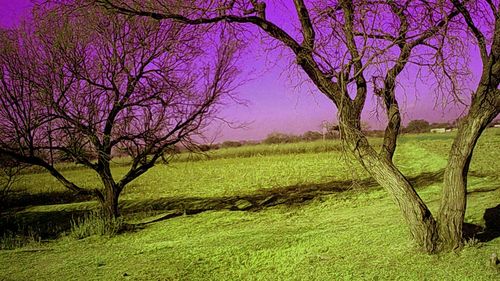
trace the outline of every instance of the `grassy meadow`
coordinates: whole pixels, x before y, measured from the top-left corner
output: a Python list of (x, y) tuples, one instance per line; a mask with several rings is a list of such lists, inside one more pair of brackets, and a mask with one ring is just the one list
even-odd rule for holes
[[(159, 164), (132, 183), (122, 193), (120, 206), (123, 217), (130, 229), (115, 235), (94, 235), (80, 239), (74, 236), (75, 224), (98, 207), (97, 203), (86, 198), (72, 198), (52, 176), (42, 172), (25, 174), (15, 186), (18, 195), (13, 206), (2, 213), (0, 225), (3, 229), (0, 254), (0, 280), (499, 280), (500, 274), (487, 265), (492, 252), (500, 254), (500, 237), (472, 238), (461, 252), (436, 255), (427, 255), (417, 251), (411, 241), (398, 210), (384, 190), (371, 180), (361, 167), (345, 156), (338, 141), (317, 142), (274, 145), (257, 145), (211, 151), (203, 155), (181, 154), (167, 165)], [(400, 137), (395, 162), (416, 186), (417, 190), (435, 214), (439, 203), (442, 175), (453, 133), (408, 135)], [(500, 214), (500, 129), (488, 129), (480, 139), (471, 165), (466, 222), (484, 226), (484, 212), (489, 208)], [(62, 169), (64, 175), (82, 186), (97, 187), (100, 181), (93, 173), (78, 166), (67, 164)], [(117, 160), (113, 172), (118, 176), (127, 172), (122, 160)], [(20, 233), (28, 237), (20, 242)], [(381, 139), (370, 139), (376, 144)]]

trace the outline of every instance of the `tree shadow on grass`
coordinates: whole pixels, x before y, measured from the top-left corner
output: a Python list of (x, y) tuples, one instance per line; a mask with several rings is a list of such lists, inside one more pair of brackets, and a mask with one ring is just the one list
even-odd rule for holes
[(72, 210), (68, 211), (62, 210), (57, 211), (39, 212), (25, 212), (3, 215), (0, 219), (0, 237), (7, 235), (16, 236), (29, 236), (37, 239), (45, 240), (58, 238), (61, 233), (68, 231), (71, 227), (72, 220), (73, 220), (83, 217), (91, 211), (87, 210)]
[[(147, 212), (160, 212), (164, 214), (147, 222), (136, 223), (135, 227), (141, 227), (151, 223), (160, 221), (184, 215), (191, 215), (213, 210), (246, 211), (257, 211), (267, 208), (280, 205), (291, 206), (298, 206), (317, 198), (336, 193), (348, 192), (359, 192), (381, 188), (372, 178), (354, 181), (332, 181), (327, 183), (298, 185), (261, 189), (249, 194), (241, 195), (214, 197), (171, 197), (142, 200), (120, 200), (120, 210), (125, 217), (134, 213)], [(12, 204), (16, 207), (13, 212), (3, 213), (0, 219), (0, 238), (7, 233), (25, 235), (36, 232), (40, 239), (53, 239), (70, 230), (72, 221), (78, 220), (93, 210), (72, 210), (35, 212), (27, 210), (19, 211), (28, 205), (82, 202), (91, 198), (72, 198), (69, 193), (58, 194), (54, 193), (46, 193), (22, 199), (16, 199), (23, 204)], [(423, 173), (409, 179), (417, 188), (426, 186), (442, 181), (443, 171)], [(57, 199), (51, 198), (63, 195)]]
[[(154, 222), (183, 215), (191, 215), (214, 210), (249, 211), (256, 211), (278, 205), (298, 205), (323, 195), (352, 190), (365, 190), (376, 186), (375, 182), (370, 179), (358, 181), (354, 186), (353, 181), (333, 181), (328, 183), (292, 186), (263, 189), (247, 195), (242, 195), (215, 197), (172, 197), (144, 200), (121, 200), (119, 206), (121, 213), (126, 217), (131, 214), (143, 212), (161, 212), (166, 214)], [(30, 236), (34, 233), (42, 240), (58, 238), (63, 232), (68, 232), (71, 228), (72, 221), (76, 221), (90, 213), (92, 209), (83, 210), (79, 209), (69, 210), (63, 210), (31, 211), (25, 207), (17, 207), (1, 214), (0, 221), (0, 238), (6, 234)], [(55, 194), (45, 194), (37, 197), (35, 201), (29, 205), (40, 202), (36, 200), (42, 199)], [(135, 226), (140, 227), (152, 222), (139, 223)], [(59, 200), (65, 203), (76, 201), (74, 200), (63, 201), (65, 197)]]
[(94, 200), (90, 194), (82, 194), (76, 193), (72, 191), (66, 190), (68, 191), (58, 191), (44, 192), (33, 194), (22, 191), (14, 192), (10, 193), (8, 197), (3, 200), (1, 208), (3, 210), (11, 210), (20, 211), (24, 209), (29, 206), (51, 205), (58, 204), (62, 204), (75, 203), (89, 201)]
[[(147, 224), (185, 215), (190, 215), (215, 210), (246, 211), (258, 211), (267, 208), (279, 205), (291, 206), (302, 205), (316, 198), (321, 198), (322, 196), (349, 191), (356, 192), (379, 189), (381, 188), (372, 178), (353, 181), (332, 181), (327, 183), (298, 185), (265, 189), (261, 189), (251, 194), (238, 196), (232, 196), (205, 198), (201, 197), (174, 197), (135, 201), (123, 200), (121, 204), (121, 208), (124, 212), (133, 213), (143, 210), (160, 211), (169, 211), (165, 215), (147, 222), (137, 224), (142, 226)], [(413, 185), (418, 188), (430, 185), (441, 181), (443, 176), (443, 170), (435, 172), (428, 172), (412, 177), (407, 178)]]

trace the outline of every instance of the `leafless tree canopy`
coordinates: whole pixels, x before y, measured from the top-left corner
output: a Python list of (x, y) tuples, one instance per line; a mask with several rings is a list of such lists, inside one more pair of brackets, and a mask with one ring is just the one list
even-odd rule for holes
[[(230, 96), (235, 86), (236, 69), (234, 61), (238, 46), (236, 42), (227, 40), (227, 30), (208, 35), (202, 30), (171, 22), (160, 22), (153, 19), (111, 15), (99, 8), (68, 9), (64, 6), (40, 7), (33, 24), (25, 26), (18, 31), (4, 31), (0, 55), (0, 152), (21, 161), (44, 167), (69, 188), (76, 191), (82, 191), (80, 187), (69, 181), (54, 168), (53, 163), (63, 157), (70, 157), (95, 171), (102, 180), (104, 189), (98, 188), (93, 191), (108, 207), (113, 215), (117, 214), (116, 207), (117, 197), (125, 185), (151, 168), (162, 155), (176, 144), (191, 145), (194, 135), (200, 132), (217, 113), (218, 105)], [(110, 160), (117, 154), (131, 156), (131, 168), (121, 179), (113, 177), (110, 167)]]

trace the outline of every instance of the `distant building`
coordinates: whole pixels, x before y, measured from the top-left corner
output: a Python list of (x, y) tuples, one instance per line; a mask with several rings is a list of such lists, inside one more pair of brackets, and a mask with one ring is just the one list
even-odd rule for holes
[(496, 124), (492, 127), (496, 128), (500, 128), (500, 124)]
[[(446, 128), (434, 128), (429, 131), (432, 133), (444, 133), (448, 131)], [(448, 130), (451, 131), (451, 130), (452, 129)]]

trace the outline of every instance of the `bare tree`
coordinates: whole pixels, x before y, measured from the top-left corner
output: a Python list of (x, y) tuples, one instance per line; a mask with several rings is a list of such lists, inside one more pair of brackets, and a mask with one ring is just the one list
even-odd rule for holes
[(462, 246), (463, 225), (467, 198), (467, 176), (474, 148), (483, 131), (488, 125), (500, 112), (500, 92), (498, 88), (500, 81), (500, 2), (491, 0), (479, 1), (469, 1), (450, 0), (460, 13), (463, 23), (474, 38), (480, 53), (482, 64), (482, 71), (478, 85), (471, 98), (471, 103), (467, 115), (462, 118), (450, 152), (448, 161), (444, 176), (444, 183), (439, 214), (439, 233), (447, 248), (455, 249)]
[[(202, 31), (172, 22), (159, 22), (152, 19), (110, 15), (98, 8), (89, 7), (70, 10), (58, 6), (48, 8), (40, 7), (32, 29), (27, 28), (14, 34), (4, 45), (0, 57), (0, 117), (2, 124), (0, 131), (0, 153), (22, 162), (44, 167), (66, 187), (77, 192), (90, 192), (98, 198), (108, 216), (118, 217), (118, 197), (126, 185), (153, 167), (156, 161), (178, 144), (189, 146), (195, 144), (194, 137), (216, 116), (219, 103), (230, 96), (236, 85), (234, 80), (237, 73), (234, 61), (238, 46), (226, 40), (225, 31), (209, 36)], [(53, 157), (68, 156), (96, 172), (103, 185), (91, 190), (85, 190), (62, 175), (53, 164)], [(131, 157), (130, 169), (119, 179), (111, 172), (112, 157), (124, 154)]]
[[(97, 0), (93, 2), (119, 13), (182, 23), (192, 26), (201, 26), (221, 22), (256, 26), (290, 52), (300, 68), (314, 85), (335, 104), (338, 109), (341, 135), (347, 147), (374, 179), (387, 190), (399, 207), (414, 239), (419, 246), (429, 253), (440, 251), (440, 237), (446, 248), (461, 246), (466, 172), (473, 147), (484, 126), (498, 113), (498, 95), (496, 73), (496, 34), (493, 42), (491, 54), (487, 54), (486, 41), (467, 15), (466, 5), (458, 1), (413, 1), (405, 0), (377, 1), (361, 0), (313, 1), (293, 0), (295, 14), (291, 17), (298, 18), (295, 31), (290, 31), (280, 26), (280, 22), (269, 20), (266, 16), (266, 9), (273, 1), (245, 0), (193, 1), (186, 5), (183, 1), (151, 1), (146, 4), (132, 0)], [(445, 40), (450, 37), (449, 28), (459, 21), (459, 15), (463, 16), (471, 31), (478, 39), (485, 67), (481, 91), (489, 94), (475, 94), (471, 108), (470, 119), (462, 125), (452, 150), (445, 180), (445, 187), (440, 215), (442, 221), (439, 226), (430, 211), (409, 182), (392, 161), (401, 124), (401, 116), (396, 92), (397, 78), (408, 65), (415, 65), (433, 73), (443, 73), (438, 79), (443, 77), (449, 80), (453, 96), (458, 92), (456, 80), (450, 73), (461, 75), (459, 67), (447, 64), (448, 60), (444, 53)], [(371, 92), (382, 100), (388, 119), (382, 146), (379, 151), (369, 144), (361, 129), (361, 115), (367, 96)], [(485, 0), (491, 9), (495, 18), (495, 26), (499, 26), (497, 6), (491, 1)], [(464, 46), (457, 45), (447, 51), (452, 53)], [(486, 100), (491, 104), (488, 110), (482, 107)]]

